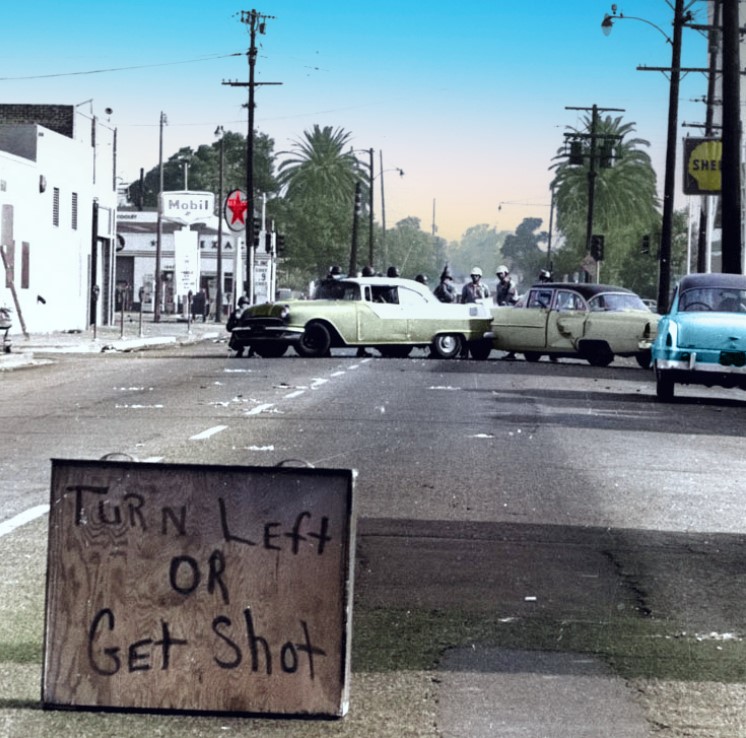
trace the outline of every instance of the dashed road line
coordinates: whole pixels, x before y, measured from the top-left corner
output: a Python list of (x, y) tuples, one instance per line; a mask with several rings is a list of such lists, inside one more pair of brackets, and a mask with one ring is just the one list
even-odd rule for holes
[(274, 407), (274, 403), (265, 403), (256, 406), (245, 412), (246, 415), (256, 415), (266, 411)]
[(190, 437), (190, 440), (204, 440), (209, 438), (214, 435), (227, 429), (229, 427), (225, 425), (219, 425), (205, 430)]
[(48, 504), (34, 506), (10, 519), (0, 523), (0, 538), (8, 534), (27, 523), (32, 521), (39, 517), (48, 513), (50, 508)]

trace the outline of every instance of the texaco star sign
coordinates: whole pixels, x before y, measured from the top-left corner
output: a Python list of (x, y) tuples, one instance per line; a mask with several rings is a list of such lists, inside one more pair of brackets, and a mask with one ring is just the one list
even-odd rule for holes
[(246, 220), (248, 209), (248, 201), (244, 192), (238, 189), (230, 192), (226, 198), (223, 210), (224, 219), (227, 225), (230, 230), (236, 232), (245, 230), (247, 226)]

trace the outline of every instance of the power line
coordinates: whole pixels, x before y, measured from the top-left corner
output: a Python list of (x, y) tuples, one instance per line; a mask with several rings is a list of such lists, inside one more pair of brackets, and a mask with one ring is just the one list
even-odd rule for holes
[(151, 68), (209, 61), (239, 56), (244, 56), (244, 51), (222, 55), (171, 62), (113, 68), (106, 68), (83, 71), (24, 76), (10, 77), (0, 77), (0, 81), (17, 81), (87, 75)]

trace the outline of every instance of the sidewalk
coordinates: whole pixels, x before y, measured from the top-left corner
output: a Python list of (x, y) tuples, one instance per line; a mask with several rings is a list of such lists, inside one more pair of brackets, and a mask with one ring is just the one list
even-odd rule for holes
[(9, 353), (0, 353), (0, 372), (23, 367), (47, 364), (53, 361), (48, 354), (65, 353), (98, 353), (118, 351), (122, 352), (143, 350), (173, 344), (185, 344), (211, 339), (217, 340), (228, 337), (224, 324), (211, 321), (205, 322), (199, 321), (189, 323), (179, 316), (162, 316), (160, 322), (154, 323), (152, 315), (143, 316), (141, 325), (139, 313), (125, 313), (123, 325), (118, 314), (114, 325), (92, 327), (84, 331), (58, 331), (47, 333), (30, 333), (27, 338), (21, 333), (11, 333), (12, 346)]

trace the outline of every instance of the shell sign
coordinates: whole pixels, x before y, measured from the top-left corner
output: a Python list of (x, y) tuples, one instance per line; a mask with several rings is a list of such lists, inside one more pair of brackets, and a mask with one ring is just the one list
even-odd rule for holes
[(684, 156), (685, 160), (683, 193), (687, 195), (708, 195), (721, 193), (722, 147), (721, 139), (684, 138)]

